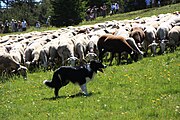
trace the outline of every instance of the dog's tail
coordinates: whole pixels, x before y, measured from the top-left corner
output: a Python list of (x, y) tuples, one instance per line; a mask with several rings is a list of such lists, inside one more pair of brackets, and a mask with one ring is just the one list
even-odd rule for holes
[(45, 80), (42, 82), (47, 86), (51, 88), (54, 88), (54, 86), (52, 82), (53, 81)]

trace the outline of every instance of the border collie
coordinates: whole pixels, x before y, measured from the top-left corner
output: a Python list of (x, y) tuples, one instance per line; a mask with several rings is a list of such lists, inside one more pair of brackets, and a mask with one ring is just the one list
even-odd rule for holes
[(86, 87), (86, 83), (91, 80), (92, 80), (93, 76), (97, 73), (97, 71), (103, 72), (103, 70), (102, 69), (106, 67), (106, 66), (101, 63), (102, 62), (96, 61), (91, 61), (90, 63), (86, 64), (83, 66), (75, 66), (77, 67), (69, 66), (62, 66), (55, 71), (54, 73), (51, 81), (46, 80), (45, 79), (43, 83), (49, 87), (51, 88), (55, 88), (54, 93), (56, 98), (57, 96), (58, 98), (58, 93), (60, 88), (67, 85), (70, 82), (74, 83), (79, 85), (84, 95), (88, 95), (87, 89)]

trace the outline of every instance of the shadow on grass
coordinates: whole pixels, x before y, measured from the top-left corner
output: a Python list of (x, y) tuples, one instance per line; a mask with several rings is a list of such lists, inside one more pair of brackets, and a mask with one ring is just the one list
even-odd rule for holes
[(79, 92), (79, 93), (71, 95), (63, 96), (54, 97), (48, 98), (44, 98), (41, 100), (55, 100), (63, 98), (67, 99), (71, 98), (82, 97), (89, 97), (96, 94), (102, 94), (100, 92), (94, 93), (95, 92), (91, 92), (87, 95), (82, 94), (84, 93)]

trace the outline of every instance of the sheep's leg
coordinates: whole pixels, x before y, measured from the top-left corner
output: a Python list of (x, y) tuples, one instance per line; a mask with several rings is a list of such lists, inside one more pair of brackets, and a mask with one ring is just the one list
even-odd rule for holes
[(120, 65), (121, 63), (121, 53), (118, 53), (119, 58), (118, 61), (117, 65)]
[(112, 66), (112, 62), (114, 57), (114, 54), (116, 53), (112, 52), (110, 58), (110, 62), (109, 66)]
[(103, 55), (104, 55), (106, 51), (104, 50), (99, 53), (99, 58), (100, 62), (103, 62)]

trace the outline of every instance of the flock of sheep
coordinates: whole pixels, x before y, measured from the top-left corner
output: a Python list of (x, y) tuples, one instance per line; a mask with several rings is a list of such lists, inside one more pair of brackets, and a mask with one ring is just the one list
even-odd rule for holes
[[(149, 48), (151, 49), (151, 53), (154, 57), (157, 53), (157, 48), (160, 48), (159, 54), (163, 54), (168, 49), (175, 51), (176, 47), (180, 45), (180, 16), (177, 11), (176, 13), (161, 14), (157, 16), (146, 17), (140, 18), (138, 17), (132, 20), (126, 20), (116, 21), (116, 20), (100, 23), (93, 25), (87, 25), (76, 27), (70, 26), (66, 28), (62, 28), (55, 30), (40, 32), (36, 31), (28, 33), (12, 35), (0, 36), (0, 74), (7, 74), (16, 73), (21, 74), (25, 79), (27, 76), (27, 69), (31, 70), (37, 67), (43, 67), (46, 69), (52, 69), (56, 66), (67, 65), (71, 65), (82, 64), (86, 61), (97, 60), (99, 56), (98, 41), (102, 36), (106, 36), (105, 41), (107, 40), (109, 36), (120, 36), (127, 41), (128, 46), (141, 55), (146, 56)], [(117, 49), (121, 49), (122, 53), (127, 50), (120, 48)]]

